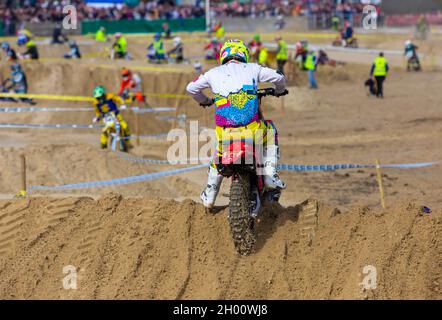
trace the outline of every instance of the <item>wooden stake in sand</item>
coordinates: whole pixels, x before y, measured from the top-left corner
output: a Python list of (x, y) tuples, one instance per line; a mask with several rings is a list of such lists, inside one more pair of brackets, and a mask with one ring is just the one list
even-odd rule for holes
[(21, 183), (21, 191), (27, 192), (26, 175), (26, 159), (24, 154), (22, 154), (21, 157), (21, 178), (22, 176)]
[(27, 193), (27, 186), (26, 179), (27, 181), (26, 174), (26, 159), (24, 154), (21, 154), (20, 156), (21, 172), (20, 191), (14, 196), (17, 198), (22, 198), (26, 197)]
[(384, 187), (383, 189), (382, 175), (381, 170), (380, 163), (379, 159), (376, 159), (376, 163), (377, 179), (379, 187), (381, 200), (381, 205), (384, 210), (386, 207), (385, 202)]
[(136, 141), (136, 145), (139, 146), (140, 144), (140, 132), (139, 117), (139, 113), (134, 111), (135, 123), (135, 129)]

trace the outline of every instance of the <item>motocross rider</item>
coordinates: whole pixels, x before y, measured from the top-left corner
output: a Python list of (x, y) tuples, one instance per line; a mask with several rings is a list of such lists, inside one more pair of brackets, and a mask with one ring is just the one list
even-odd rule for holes
[[(187, 90), (197, 102), (203, 105), (211, 105), (214, 101), (216, 106), (215, 115), (218, 158), (222, 153), (222, 135), (224, 131), (247, 129), (255, 133), (259, 130), (263, 131), (264, 136), (273, 134), (275, 143), (265, 143), (264, 170), (265, 175), (264, 180), (266, 187), (270, 189), (283, 189), (287, 186), (279, 177), (276, 168), (279, 155), (279, 148), (277, 144), (276, 130), (272, 122), (264, 120), (260, 117), (257, 87), (259, 82), (272, 82), (275, 86), (275, 91), (278, 96), (289, 93), (285, 88), (285, 76), (272, 69), (253, 63), (249, 63), (249, 52), (245, 44), (239, 39), (225, 41), (220, 53), (220, 66), (213, 68), (187, 85)], [(209, 169), (207, 186), (200, 195), (202, 201), (205, 207), (212, 208), (215, 202), (223, 177), (218, 173), (216, 164), (212, 163)], [(202, 92), (206, 88), (210, 88), (216, 97), (213, 101)]]
[(354, 31), (349, 21), (345, 21), (344, 28), (342, 35), (343, 42), (345, 47), (349, 46), (353, 40), (354, 35)]
[(216, 37), (213, 37), (211, 40), (203, 49), (207, 51), (206, 55), (206, 59), (209, 60), (213, 60), (213, 59), (218, 61), (219, 60), (219, 56), (220, 50), (222, 46), (222, 42), (221, 44)]
[(67, 59), (75, 58), (80, 59), (81, 59), (81, 55), (80, 50), (75, 40), (69, 40), (68, 44), (69, 44), (70, 51), (69, 52), (64, 54), (64, 58)]
[(184, 58), (184, 49), (182, 41), (180, 37), (176, 37), (173, 39), (174, 47), (170, 50), (169, 50), (167, 54), (169, 57), (173, 57), (175, 60), (175, 62), (179, 63), (183, 62)]
[[(128, 137), (130, 137), (130, 131), (127, 122), (123, 118), (118, 108), (117, 104), (123, 105), (124, 101), (118, 96), (111, 93), (106, 93), (104, 86), (96, 86), (93, 91), (94, 102), (93, 103), (96, 115), (93, 119), (94, 124), (104, 118), (107, 114), (111, 112), (115, 115), (119, 122), (122, 129), (122, 133), (126, 140), (126, 144), (130, 147), (130, 141)], [(102, 131), (100, 140), (102, 149), (107, 149), (108, 136), (106, 132)]]
[[(4, 82), (3, 92), (11, 92), (19, 94), (28, 94), (28, 85), (26, 75), (24, 71), (22, 70), (21, 66), (17, 61), (11, 65), (11, 78), (6, 79)], [(20, 98), (21, 101), (35, 106), (36, 102), (29, 98)], [(7, 100), (16, 102), (15, 98), (11, 98)]]
[(17, 45), (22, 46), (24, 45), (26, 47), (26, 51), (21, 54), (21, 58), (28, 59), (35, 59), (35, 60), (39, 59), (39, 55), (37, 47), (34, 41), (29, 37), (21, 33), (18, 37)]
[(420, 61), (418, 54), (417, 55), (418, 46), (415, 45), (411, 40), (407, 40), (405, 43), (404, 56), (406, 56), (408, 60), (407, 63), (407, 70), (410, 70), (410, 62), (413, 58), (415, 60), (418, 67), (418, 71), (421, 68)]
[(112, 47), (114, 51), (114, 55), (113, 58), (120, 59), (128, 59), (129, 57), (127, 50), (127, 42), (126, 38), (119, 32), (115, 34), (115, 41)]
[(14, 49), (13, 50), (8, 42), (3, 42), (1, 45), (2, 50), (4, 51), (7, 57), (7, 61), (12, 62), (16, 61), (17, 59), (17, 55)]
[(118, 94), (124, 101), (129, 99), (133, 101), (145, 102), (145, 98), (142, 93), (142, 84), (141, 77), (137, 74), (132, 73), (129, 69), (123, 68), (121, 71), (122, 81), (121, 79), (120, 88)]

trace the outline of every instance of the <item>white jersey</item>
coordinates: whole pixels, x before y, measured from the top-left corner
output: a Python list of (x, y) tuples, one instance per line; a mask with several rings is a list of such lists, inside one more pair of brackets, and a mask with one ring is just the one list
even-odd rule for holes
[(132, 79), (132, 92), (136, 93), (138, 92), (142, 92), (142, 81), (139, 75), (137, 74), (133, 74)]
[(243, 63), (233, 60), (226, 64), (216, 67), (201, 75), (187, 86), (187, 90), (198, 103), (205, 103), (209, 98), (202, 91), (207, 88), (211, 89), (215, 96), (216, 111), (215, 114), (215, 121), (218, 126), (235, 127), (244, 126), (254, 121), (258, 120), (258, 104), (257, 91), (259, 82), (269, 82), (274, 84), (276, 93), (282, 93), (285, 89), (285, 77), (274, 70), (254, 63)]

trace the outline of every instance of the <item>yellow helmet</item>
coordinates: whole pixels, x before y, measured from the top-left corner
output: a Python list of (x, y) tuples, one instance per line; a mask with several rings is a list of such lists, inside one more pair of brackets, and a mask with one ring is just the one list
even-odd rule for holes
[(223, 64), (233, 59), (246, 63), (249, 61), (249, 51), (246, 45), (240, 40), (236, 39), (226, 40), (220, 51), (220, 63)]

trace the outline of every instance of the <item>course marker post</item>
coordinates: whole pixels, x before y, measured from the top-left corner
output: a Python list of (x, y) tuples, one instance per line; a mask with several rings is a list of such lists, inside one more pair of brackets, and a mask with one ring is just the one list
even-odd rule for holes
[(384, 209), (386, 208), (385, 201), (384, 186), (383, 188), (382, 175), (381, 171), (380, 160), (378, 159), (376, 159), (376, 165), (377, 179), (380, 193), (381, 203), (382, 208)]
[(20, 157), (20, 164), (21, 168), (20, 169), (21, 173), (20, 178), (21, 176), (20, 186), (20, 190), (15, 196), (15, 198), (22, 198), (26, 197), (27, 193), (26, 174), (26, 159), (24, 154), (21, 154)]
[(135, 123), (135, 127), (136, 141), (136, 145), (139, 146), (140, 144), (140, 137), (139, 139), (140, 134), (139, 117), (139, 113), (135, 111), (134, 110)]

